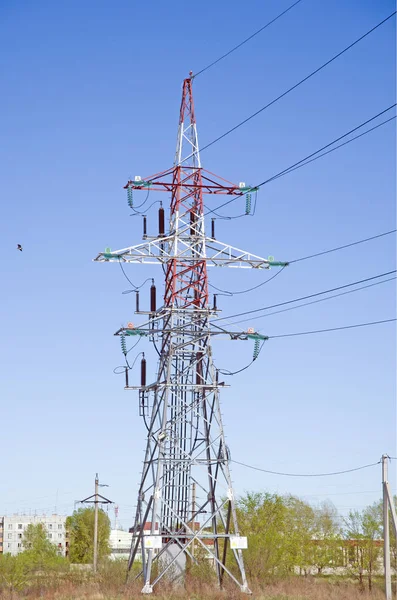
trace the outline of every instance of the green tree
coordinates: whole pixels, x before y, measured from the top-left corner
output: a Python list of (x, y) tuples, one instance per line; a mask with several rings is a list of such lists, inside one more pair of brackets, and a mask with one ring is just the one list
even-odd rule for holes
[(293, 496), (285, 496), (284, 501), (287, 509), (285, 517), (285, 550), (287, 554), (287, 561), (291, 569), (298, 568), (306, 574), (313, 563), (313, 544), (315, 521), (315, 513), (312, 507), (307, 503)]
[(248, 578), (258, 577), (262, 579), (287, 570), (285, 546), (285, 525), (286, 508), (283, 498), (277, 494), (261, 493), (248, 493), (238, 501), (238, 521), (241, 534), (248, 537), (248, 548), (244, 553), (244, 558)]
[(312, 564), (317, 568), (319, 575), (325, 567), (332, 567), (343, 566), (342, 533), (342, 529), (340, 525), (338, 512), (335, 506), (329, 501), (325, 501), (319, 507), (314, 509), (314, 539)]
[(48, 539), (46, 530), (44, 524), (39, 523), (37, 524), (29, 524), (25, 529), (22, 543), (25, 550), (29, 550), (39, 555), (52, 555), (57, 553), (56, 546)]
[(15, 557), (8, 554), (0, 555), (0, 588), (5, 588), (12, 592), (15, 591), (21, 591), (33, 581), (40, 581), (41, 584), (48, 580), (48, 575), (59, 575), (59, 571), (67, 568), (68, 563), (64, 557), (58, 555), (56, 546), (49, 541), (46, 530), (43, 524), (40, 523), (35, 525), (31, 524), (26, 528), (22, 542), (25, 549)]
[(20, 555), (22, 563), (27, 571), (56, 569), (64, 564), (64, 558), (58, 555), (57, 547), (47, 537), (47, 531), (42, 523), (36, 524), (29, 524), (25, 530), (22, 542), (25, 550)]
[[(67, 518), (66, 523), (66, 528), (69, 534), (70, 545), (69, 556), (71, 562), (76, 563), (91, 564), (93, 560), (94, 517), (94, 508), (80, 508)], [(106, 557), (110, 554), (109, 538), (110, 534), (110, 521), (107, 515), (103, 510), (98, 510), (98, 559), (100, 560)]]
[(238, 501), (238, 519), (241, 533), (248, 537), (248, 548), (244, 555), (248, 576), (262, 578), (287, 575), (299, 568), (306, 571), (311, 564), (313, 548), (314, 513), (310, 505), (293, 496), (280, 496), (276, 494), (262, 493), (248, 493)]
[(8, 553), (0, 555), (0, 590), (8, 589), (11, 593), (15, 591), (21, 591), (26, 585), (28, 581), (28, 575), (26, 571), (25, 565), (21, 559), (21, 555), (13, 556)]
[(292, 495), (280, 496), (276, 494), (260, 493), (248, 493), (238, 501), (238, 519), (241, 533), (248, 537), (248, 548), (244, 555), (248, 576), (262, 578), (288, 575), (298, 570), (307, 574), (315, 566), (319, 574), (324, 567), (343, 564), (342, 533), (336, 508), (330, 503), (325, 503), (314, 509), (310, 504)]
[(372, 582), (374, 573), (376, 573), (382, 553), (381, 543), (379, 543), (382, 538), (382, 503), (376, 503), (367, 507), (361, 511), (351, 511), (346, 521), (346, 528), (345, 535), (349, 540), (353, 540), (357, 542), (357, 554), (351, 562), (351, 568), (360, 581), (363, 586), (363, 576), (365, 572), (368, 577), (368, 584), (369, 590), (372, 590)]

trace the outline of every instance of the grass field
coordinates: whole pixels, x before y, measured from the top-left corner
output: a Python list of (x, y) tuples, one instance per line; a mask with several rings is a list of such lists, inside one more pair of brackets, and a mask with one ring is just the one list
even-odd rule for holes
[[(99, 574), (95, 580), (88, 581), (59, 578), (38, 582), (18, 590), (3, 587), (0, 593), (0, 598), (10, 600), (34, 600), (38, 599), (47, 600), (128, 600), (143, 599), (140, 583), (134, 582), (126, 586), (114, 577), (104, 574)], [(260, 600), (384, 600), (384, 595), (380, 581), (376, 583), (372, 592), (365, 590), (360, 590), (358, 583), (344, 580), (325, 581), (320, 579), (296, 577), (289, 580), (266, 584), (255, 582), (251, 585), (253, 594), (252, 598)], [(174, 588), (166, 584), (159, 586), (152, 597), (161, 600), (242, 600), (248, 596), (240, 593), (235, 587), (229, 586), (222, 591), (213, 588), (209, 583), (194, 581), (185, 587)]]

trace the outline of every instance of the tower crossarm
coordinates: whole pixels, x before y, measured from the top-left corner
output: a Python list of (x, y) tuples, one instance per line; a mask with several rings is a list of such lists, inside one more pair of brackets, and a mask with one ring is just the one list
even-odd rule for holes
[[(185, 346), (191, 345), (191, 344), (207, 337), (221, 336), (223, 335), (228, 337), (232, 340), (243, 340), (245, 341), (250, 339), (267, 341), (269, 337), (252, 331), (232, 331), (219, 328), (220, 329), (204, 330), (198, 330), (193, 333), (191, 331), (190, 334), (191, 338), (175, 346), (175, 349), (179, 349)], [(164, 334), (178, 333), (178, 328), (162, 329), (153, 329), (151, 322), (135, 328), (122, 327), (113, 334), (116, 336), (150, 336), (154, 334)], [(181, 334), (184, 328), (180, 328)]]
[(239, 268), (269, 269), (271, 267), (287, 267), (288, 262), (270, 260), (205, 236), (199, 248), (195, 245), (193, 254), (192, 249), (193, 242), (191, 236), (178, 235), (178, 254), (175, 253), (175, 245), (176, 234), (164, 237), (158, 237), (133, 246), (114, 251), (99, 253), (94, 260), (98, 262), (120, 262), (146, 264), (165, 264), (172, 260), (177, 260), (189, 267), (198, 260), (203, 261), (209, 266)]
[[(258, 187), (253, 187), (242, 184), (237, 185), (205, 169), (196, 167), (183, 165), (181, 168), (181, 175), (179, 180), (175, 181), (175, 167), (151, 176), (142, 178), (138, 176), (133, 180), (128, 181), (124, 188), (133, 191), (155, 191), (172, 193), (175, 189), (186, 189), (190, 188), (199, 189), (203, 194), (218, 195), (228, 195), (241, 196), (258, 190)], [(192, 182), (192, 174), (200, 170), (200, 182), (196, 181)]]

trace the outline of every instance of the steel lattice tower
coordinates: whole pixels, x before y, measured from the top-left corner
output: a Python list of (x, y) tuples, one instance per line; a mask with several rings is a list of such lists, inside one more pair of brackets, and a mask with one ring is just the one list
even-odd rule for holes
[[(155, 237), (148, 236), (144, 228), (144, 243), (113, 252), (108, 249), (94, 260), (104, 262), (161, 264), (165, 275), (164, 305), (157, 310), (153, 305), (147, 322), (136, 328), (131, 324), (115, 333), (124, 339), (130, 336), (148, 336), (150, 340), (160, 339), (158, 376), (153, 383), (130, 387), (126, 377), (126, 388), (139, 390), (140, 410), (148, 430), (144, 464), (140, 483), (129, 565), (130, 570), (139, 549), (142, 554), (143, 593), (151, 593), (155, 584), (167, 573), (182, 576), (187, 556), (194, 563), (199, 557), (198, 547), (211, 556), (220, 586), (226, 572), (244, 592), (250, 593), (245, 574), (242, 551), (245, 539), (239, 536), (235, 502), (229, 468), (230, 455), (225, 440), (219, 403), (219, 389), (225, 385), (218, 381), (218, 374), (212, 359), (211, 338), (216, 335), (228, 335), (235, 339), (267, 339), (255, 333), (230, 332), (210, 324), (217, 311), (216, 307), (209, 304), (207, 267), (212, 266), (247, 268), (267, 268), (286, 264), (264, 259), (220, 242), (206, 235), (203, 194), (221, 194), (241, 196), (253, 190), (241, 183), (239, 187), (201, 168), (192, 89), (193, 78), (184, 80), (175, 160), (173, 168), (142, 180), (137, 177), (125, 185), (131, 202), (133, 190), (165, 191), (171, 194), (169, 228)], [(237, 565), (237, 576), (226, 566), (227, 547), (232, 549)], [(151, 523), (150, 536), (144, 535), (146, 523)], [(152, 568), (154, 560), (159, 563), (154, 577)], [(192, 496), (192, 489), (197, 490), (198, 502)], [(204, 516), (198, 526), (196, 520), (199, 514)]]

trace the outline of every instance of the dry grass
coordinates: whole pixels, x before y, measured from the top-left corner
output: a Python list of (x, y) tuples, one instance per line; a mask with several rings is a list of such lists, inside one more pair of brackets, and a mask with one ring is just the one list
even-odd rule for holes
[[(141, 590), (142, 582), (133, 582), (126, 587), (117, 573), (102, 573), (94, 580), (89, 576), (85, 578), (78, 578), (74, 577), (60, 578), (56, 581), (36, 583), (21, 591), (4, 590), (0, 591), (0, 600), (133, 600), (142, 599)], [(297, 577), (289, 580), (276, 582), (265, 585), (259, 581), (252, 584), (253, 597), (257, 600), (384, 600), (383, 590), (378, 586), (370, 593), (366, 591), (360, 591), (358, 584), (342, 580), (330, 582), (314, 578), (303, 578)], [(212, 584), (196, 580), (190, 582), (187, 587), (172, 588), (170, 584), (163, 583), (152, 596), (158, 600), (246, 600), (247, 596), (241, 593), (234, 587), (229, 585), (222, 591), (215, 589)]]
[(262, 594), (258, 594), (258, 600), (325, 600), (384, 600), (384, 595), (381, 588), (377, 587), (370, 592), (360, 590), (358, 583), (351, 582), (342, 580), (330, 582), (313, 578), (295, 578), (288, 581), (274, 583), (262, 588)]

